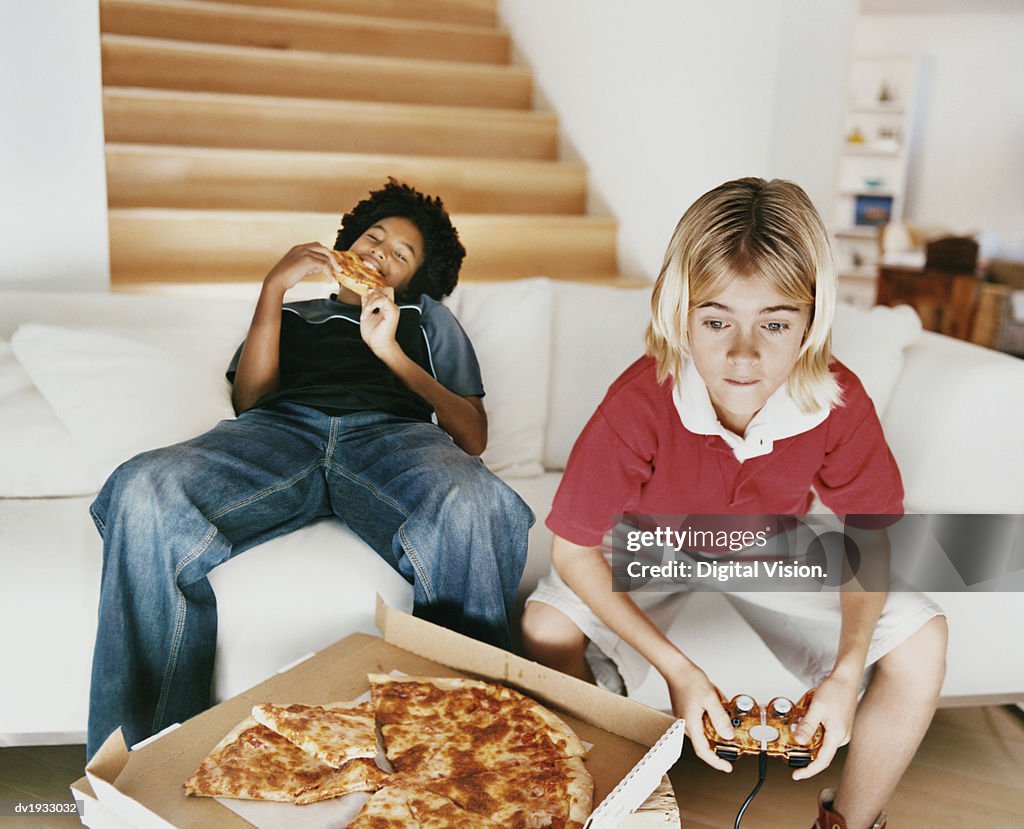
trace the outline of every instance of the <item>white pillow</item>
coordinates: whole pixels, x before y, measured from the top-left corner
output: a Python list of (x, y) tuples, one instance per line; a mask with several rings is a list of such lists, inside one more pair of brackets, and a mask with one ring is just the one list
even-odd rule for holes
[(22, 498), (39, 497), (57, 497), (90, 494), (97, 491), (101, 482), (90, 469), (88, 461), (56, 414), (32, 383), (31, 379), (15, 357), (10, 342), (0, 340), (0, 497)]
[(922, 329), (920, 319), (912, 308), (906, 305), (894, 307), (876, 306), (866, 310), (847, 304), (838, 304), (833, 327), (832, 349), (834, 356), (854, 372), (860, 379), (880, 416), (884, 412), (903, 368), (905, 349), (920, 336)]
[(644, 354), (643, 336), (650, 317), (651, 287), (621, 288), (554, 281), (551, 387), (544, 465), (552, 469), (563, 469), (576, 439), (604, 396), (609, 385), (630, 365)]
[(547, 410), (551, 344), (551, 291), (547, 280), (539, 278), (500, 283), (462, 285), (446, 303), (456, 315), (472, 342), (480, 363), (486, 395), (485, 400), (489, 424), (488, 446), (482, 457), (492, 471), (505, 477), (528, 477), (543, 473), (542, 457)]
[(208, 328), (139, 330), (69, 328), (29, 323), (20, 327), (11, 340), (15, 355), (88, 460), (92, 471), (102, 481), (121, 463), (139, 452), (191, 438), (215, 425), (221, 419), (233, 417), (229, 386), (223, 374), (238, 339), (235, 332)]

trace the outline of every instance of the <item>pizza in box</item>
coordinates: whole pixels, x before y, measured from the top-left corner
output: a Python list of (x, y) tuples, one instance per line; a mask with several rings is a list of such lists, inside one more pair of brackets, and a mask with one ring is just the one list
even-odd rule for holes
[[(502, 685), (470, 679), (370, 675), (371, 703), (259, 705), (212, 750), (185, 784), (188, 795), (283, 801), (301, 806), (357, 792), (373, 793), (349, 827), (353, 829), (505, 827), (509, 829), (581, 829), (592, 808), (593, 782), (584, 762), (586, 750), (579, 738), (563, 720), (530, 698)], [(390, 769), (382, 769), (377, 765), (378, 730)]]

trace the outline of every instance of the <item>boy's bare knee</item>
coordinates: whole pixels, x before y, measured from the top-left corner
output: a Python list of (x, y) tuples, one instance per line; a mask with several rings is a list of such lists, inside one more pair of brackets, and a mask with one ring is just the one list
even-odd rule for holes
[(523, 649), (527, 657), (542, 664), (589, 682), (593, 682), (593, 676), (585, 658), (585, 652), (588, 641), (585, 635), (567, 615), (552, 606), (538, 601), (527, 603), (522, 619)]
[(945, 616), (934, 616), (903, 643), (880, 660), (878, 670), (887, 678), (899, 683), (906, 694), (916, 693), (922, 696), (937, 696), (945, 676), (948, 628)]
[(568, 616), (556, 608), (541, 601), (532, 601), (527, 604), (522, 619), (523, 634), (524, 640), (542, 645), (557, 646), (585, 645), (585, 638), (582, 632)]
[(552, 606), (538, 601), (527, 603), (522, 619), (523, 647), (528, 657), (547, 665), (562, 665), (565, 661), (582, 662), (587, 642), (585, 635), (567, 615)]

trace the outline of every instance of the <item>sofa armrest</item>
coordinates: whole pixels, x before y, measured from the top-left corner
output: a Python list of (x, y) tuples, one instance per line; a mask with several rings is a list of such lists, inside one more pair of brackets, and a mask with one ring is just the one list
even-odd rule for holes
[(907, 349), (904, 369), (882, 419), (884, 430), (903, 475), (907, 509), (914, 512), (1012, 513), (1024, 511), (1024, 431), (1021, 426), (1024, 409), (1024, 361), (927, 331)]

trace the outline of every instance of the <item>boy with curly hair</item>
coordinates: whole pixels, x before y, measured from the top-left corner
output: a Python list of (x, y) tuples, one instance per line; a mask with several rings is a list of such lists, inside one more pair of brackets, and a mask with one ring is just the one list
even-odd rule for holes
[(332, 253), (318, 242), (299, 245), (287, 252), (265, 277), (247, 336), (228, 369), (236, 418), (181, 444), (141, 454), (121, 465), (104, 485), (90, 511), (104, 539), (104, 562), (90, 701), (87, 755), (91, 756), (119, 725), (129, 745), (209, 707), (216, 637), (216, 601), (207, 576), (214, 567), (246, 549), (331, 514), (338, 517), (413, 585), (415, 614), (502, 647), (509, 646), (509, 617), (524, 565), (532, 512), (517, 494), (486, 469), (479, 457), (488, 440), (482, 381), (472, 344), (452, 314), (438, 301), (454, 289), (465, 251), (441, 201), (391, 180), (344, 215), (334, 248), (352, 250), (387, 283), (364, 298), (344, 288), (330, 298), (286, 303), (284, 295), (304, 277), (334, 271)]

